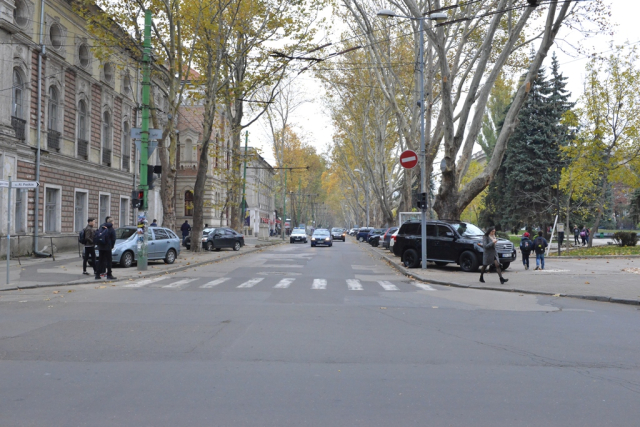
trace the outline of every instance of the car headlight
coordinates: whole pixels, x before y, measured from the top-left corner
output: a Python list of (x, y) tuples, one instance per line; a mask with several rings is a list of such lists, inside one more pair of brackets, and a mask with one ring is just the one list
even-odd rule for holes
[(324, 240), (328, 241), (331, 239), (328, 237)]
[(311, 240), (316, 240), (315, 237), (312, 237)]
[(207, 238), (202, 238), (201, 240), (202, 242), (206, 242), (207, 240)]

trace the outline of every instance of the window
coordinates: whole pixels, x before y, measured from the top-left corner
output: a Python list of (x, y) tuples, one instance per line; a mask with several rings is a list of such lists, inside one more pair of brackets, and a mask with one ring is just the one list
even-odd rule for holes
[(169, 236), (164, 229), (158, 228), (154, 228), (154, 232), (156, 240), (166, 240), (170, 238)]
[(60, 190), (55, 188), (45, 188), (45, 218), (44, 231), (50, 233), (54, 233), (59, 232), (59, 208)]
[(48, 130), (57, 131), (58, 129), (58, 118), (59, 96), (59, 92), (55, 86), (51, 86), (49, 90), (49, 98), (48, 121)]
[(63, 43), (62, 30), (60, 26), (56, 24), (53, 24), (50, 29), (49, 36), (50, 42), (53, 48), (58, 49), (62, 46)]
[(127, 95), (129, 95), (131, 92), (131, 79), (129, 74), (128, 73), (124, 75), (123, 84), (123, 93)]
[(28, 23), (28, 18), (29, 12), (24, 0), (15, 0), (15, 7), (13, 13), (14, 21), (18, 26), (23, 27)]
[(184, 199), (185, 203), (185, 211), (184, 215), (187, 216), (193, 216), (193, 209), (194, 205), (193, 200), (193, 192), (191, 191), (187, 191), (186, 190)]
[(81, 44), (78, 51), (80, 65), (85, 68), (89, 65), (90, 61), (90, 52), (89, 47), (85, 44)]
[(191, 139), (187, 139), (185, 143), (184, 150), (184, 156), (183, 160), (185, 163), (189, 163), (193, 161), (193, 155), (192, 157), (193, 149), (193, 144)]
[(15, 193), (16, 194), (15, 209), (15, 233), (25, 232), (25, 217), (26, 199), (27, 191), (23, 189), (17, 189)]
[(113, 67), (111, 63), (105, 63), (103, 67), (105, 81), (110, 82), (112, 82), (113, 78)]
[(130, 171), (130, 165), (131, 145), (130, 126), (128, 121), (124, 121), (122, 129), (122, 144), (121, 142), (122, 150), (122, 170)]
[(120, 201), (120, 207), (119, 226), (122, 227), (129, 225), (129, 199), (125, 198), (121, 198)]
[(112, 128), (111, 121), (111, 117), (110, 113), (105, 111), (103, 115), (102, 136), (102, 164), (107, 166), (111, 166), (111, 140), (112, 136), (111, 134)]
[(13, 71), (13, 77), (12, 108), (11, 115), (18, 118), (23, 118), (23, 97), (24, 83), (21, 75), (19, 71), (14, 68)]
[(81, 100), (78, 105), (77, 135), (78, 144), (77, 153), (78, 157), (88, 161), (89, 148), (88, 137), (87, 133), (88, 123), (88, 115), (87, 106), (85, 101)]
[(88, 218), (87, 209), (87, 192), (75, 192), (75, 206), (74, 229), (77, 233), (84, 228), (86, 224)]
[(103, 223), (105, 221), (106, 217), (110, 215), (110, 195), (101, 194), (99, 197), (99, 216), (98, 221), (99, 223)]

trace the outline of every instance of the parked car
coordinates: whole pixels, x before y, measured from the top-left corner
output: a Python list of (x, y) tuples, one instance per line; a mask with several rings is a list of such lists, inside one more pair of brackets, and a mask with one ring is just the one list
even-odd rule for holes
[(366, 242), (369, 234), (373, 229), (373, 227), (363, 227), (358, 230), (358, 231), (356, 235), (356, 239), (361, 242)]
[(330, 247), (332, 246), (332, 240), (331, 233), (326, 229), (316, 229), (313, 234), (311, 238), (311, 247), (314, 247), (318, 245), (326, 245)]
[(387, 229), (374, 229), (368, 234), (367, 238), (367, 242), (376, 248), (379, 244), (380, 238), (384, 233)]
[(357, 230), (356, 228), (351, 228), (348, 233), (349, 235), (354, 236), (356, 234)]
[(399, 231), (399, 226), (398, 228), (391, 236), (389, 243), (389, 249), (393, 254), (393, 247), (396, 241), (397, 235)]
[[(460, 221), (436, 220), (427, 220), (427, 260), (433, 262), (439, 266), (444, 266), (450, 263), (457, 263), (463, 271), (470, 272), (476, 271), (481, 263), (483, 254), (482, 241), (484, 232), (473, 224)], [(399, 229), (393, 251), (396, 256), (401, 256), (403, 264), (407, 267), (412, 268), (420, 266), (421, 262), (421, 222), (413, 220), (404, 223)], [(508, 240), (499, 238), (496, 244), (496, 252), (503, 269), (507, 269), (512, 261), (516, 261), (516, 251), (512, 242)]]
[(306, 244), (307, 242), (307, 235), (305, 229), (299, 228), (295, 228), (292, 232), (290, 236), (290, 243), (293, 244), (293, 243), (301, 241)]
[[(208, 228), (204, 229), (200, 240), (203, 248), (210, 251), (214, 250), (218, 251), (224, 248), (229, 248), (238, 251), (241, 247), (245, 246), (244, 236), (232, 229), (223, 227), (218, 227), (214, 228)], [(191, 244), (191, 235), (185, 239), (185, 245), (188, 251), (190, 250)]]
[(333, 240), (340, 240), (344, 242), (346, 241), (346, 230), (341, 228), (335, 228), (335, 227), (331, 229), (331, 235)]
[[(173, 264), (180, 253), (180, 244), (181, 240), (172, 230), (162, 227), (150, 227), (147, 231), (147, 242), (148, 260), (162, 260), (167, 264)], [(115, 229), (116, 235), (116, 242), (112, 252), (112, 262), (126, 268), (131, 267), (137, 260), (137, 248), (138, 240), (137, 227), (133, 226), (126, 226)], [(99, 260), (99, 251), (96, 249), (96, 260)]]
[(388, 249), (390, 248), (390, 244), (392, 235), (397, 231), (399, 227), (390, 227), (385, 233), (381, 239), (381, 244), (383, 248)]

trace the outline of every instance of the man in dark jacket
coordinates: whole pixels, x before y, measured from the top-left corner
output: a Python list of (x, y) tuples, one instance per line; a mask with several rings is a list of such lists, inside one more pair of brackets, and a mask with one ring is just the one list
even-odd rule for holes
[(529, 268), (529, 258), (530, 254), (533, 249), (534, 245), (530, 238), (530, 234), (526, 231), (521, 239), (520, 246), (519, 246), (521, 251), (522, 257), (522, 261), (525, 268), (527, 271)]
[[(100, 265), (95, 277), (96, 280), (100, 279), (106, 273), (107, 280), (116, 280), (117, 278), (112, 275), (112, 249), (114, 248), (116, 240), (116, 235), (112, 225), (113, 219), (109, 216), (105, 218), (105, 223), (100, 226), (95, 235), (96, 244), (99, 252), (99, 261)], [(102, 229), (106, 229), (106, 235), (103, 243), (98, 241), (98, 233), (102, 233)]]
[(182, 236), (183, 240), (183, 245), (186, 238), (189, 234), (191, 230), (191, 226), (189, 225), (188, 220), (185, 220), (181, 227)]
[(549, 244), (543, 236), (542, 230), (540, 230), (537, 237), (534, 242), (534, 248), (536, 255), (536, 270), (544, 270), (545, 264), (545, 250)]
[(87, 268), (87, 264), (90, 258), (92, 262), (91, 264), (95, 275), (97, 274), (97, 269), (95, 253), (94, 237), (94, 233), (95, 219), (89, 217), (87, 225), (84, 230), (84, 245), (83, 268), (83, 274), (88, 275)]

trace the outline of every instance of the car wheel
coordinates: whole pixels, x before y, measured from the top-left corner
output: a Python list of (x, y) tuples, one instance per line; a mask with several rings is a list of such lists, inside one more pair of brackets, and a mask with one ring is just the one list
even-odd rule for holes
[(167, 264), (172, 264), (175, 262), (176, 256), (176, 251), (173, 249), (169, 249), (164, 259), (164, 263)]
[(213, 243), (210, 241), (209, 240), (206, 244), (205, 249), (208, 251), (212, 251), (213, 249)]
[(218, 252), (222, 249), (220, 248), (215, 248), (215, 251)]
[(465, 251), (460, 257), (460, 261), (459, 263), (462, 270), (466, 272), (474, 272), (478, 270), (479, 264), (476, 256), (477, 255), (470, 251)]
[(378, 241), (374, 241), (372, 244), (373, 247), (378, 247), (379, 245)]
[(185, 246), (186, 248), (186, 250), (190, 250), (190, 245)]
[(233, 245), (233, 250), (235, 251), (239, 251), (241, 247), (240, 242), (235, 242), (234, 247)]
[(439, 261), (435, 261), (435, 264), (440, 267), (444, 267), (445, 266), (449, 264), (446, 262)]
[(357, 239), (361, 242), (364, 242), (364, 237), (361, 237)]
[(504, 270), (508, 269), (511, 263), (509, 262), (505, 262), (501, 263), (501, 267), (503, 271)]
[(311, 243), (311, 247), (315, 247), (316, 245), (313, 243)]
[(134, 256), (132, 252), (130, 251), (126, 251), (122, 256), (120, 262), (120, 266), (124, 268), (130, 268), (133, 264), (134, 260)]
[(332, 244), (327, 245), (330, 247), (332, 247)]
[(408, 249), (403, 253), (402, 262), (403, 260), (403, 265), (408, 268), (415, 268), (419, 266), (420, 260), (417, 251), (413, 249)]
[(293, 244), (294, 243), (293, 239), (290, 239), (290, 244)]

